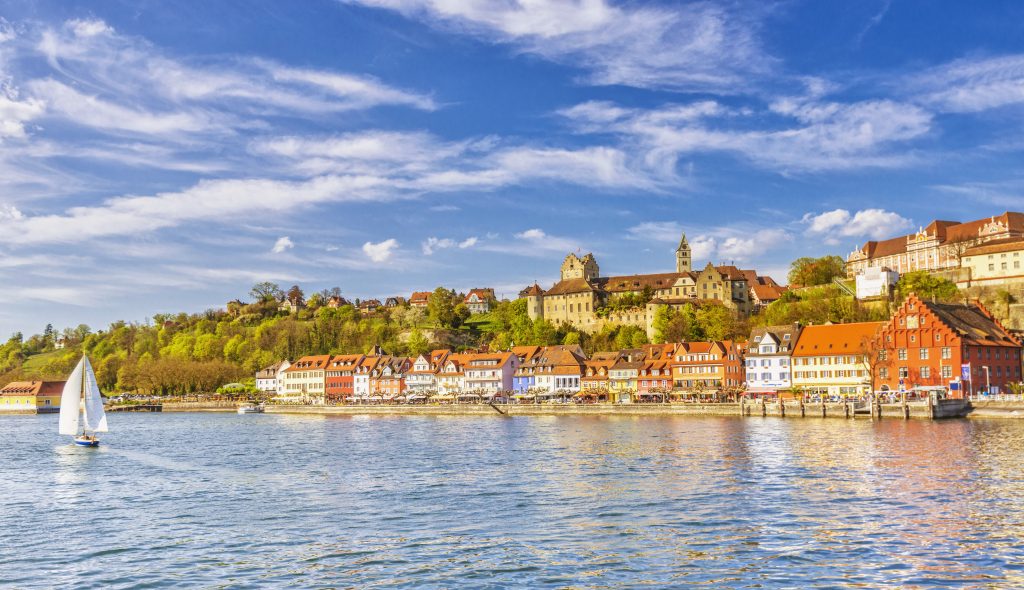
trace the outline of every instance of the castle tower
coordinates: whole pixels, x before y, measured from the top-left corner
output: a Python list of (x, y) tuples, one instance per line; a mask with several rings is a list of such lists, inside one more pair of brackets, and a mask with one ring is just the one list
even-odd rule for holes
[(561, 269), (561, 280), (582, 278), (588, 281), (595, 279), (599, 276), (599, 268), (595, 258), (590, 252), (581, 258), (578, 257), (574, 254), (569, 254), (564, 260)]
[(676, 270), (678, 273), (682, 273), (691, 271), (691, 250), (685, 235), (683, 232), (680, 243), (676, 251)]
[(527, 308), (529, 319), (534, 320), (544, 317), (543, 308), (543, 300), (544, 292), (536, 282), (526, 291)]

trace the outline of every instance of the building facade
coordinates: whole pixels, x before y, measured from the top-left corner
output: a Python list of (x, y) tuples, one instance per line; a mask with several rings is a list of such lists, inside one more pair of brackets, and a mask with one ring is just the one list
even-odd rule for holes
[(792, 360), (791, 356), (801, 330), (800, 323), (785, 325), (761, 327), (753, 328), (745, 355), (746, 371), (746, 392), (759, 395), (772, 394), (789, 390), (793, 387), (792, 374)]
[(884, 322), (860, 322), (855, 323), (806, 326), (801, 330), (792, 356), (792, 369), (793, 389), (800, 393), (837, 399), (856, 398), (872, 392), (871, 357), (877, 335)]
[(781, 288), (770, 278), (758, 276), (755, 271), (745, 271), (729, 265), (716, 266), (710, 263), (697, 272), (692, 269), (690, 248), (684, 234), (676, 251), (676, 271), (667, 273), (601, 277), (598, 263), (592, 254), (581, 256), (570, 254), (564, 259), (560, 271), (560, 280), (545, 291), (535, 284), (524, 291), (530, 319), (543, 318), (555, 324), (566, 323), (591, 333), (608, 324), (623, 324), (644, 327), (649, 337), (653, 337), (653, 321), (658, 309), (665, 306), (675, 307), (706, 302), (716, 302), (732, 310), (739, 316), (749, 315), (753, 309), (752, 287), (749, 277), (755, 277), (766, 301), (774, 300)]
[(965, 222), (935, 220), (915, 233), (881, 241), (869, 241), (849, 254), (846, 265), (847, 277), (853, 278), (870, 267), (885, 267), (900, 274), (913, 271), (926, 271), (933, 272), (960, 269), (963, 255), (969, 248), (991, 241), (1024, 237), (1024, 212), (1005, 212), (998, 216)]
[(885, 391), (903, 391), (923, 387), (943, 387), (964, 393), (1005, 392), (1008, 384), (1021, 382), (1022, 347), (1020, 341), (1000, 324), (981, 303), (964, 304), (942, 304), (925, 301), (911, 294), (879, 332), (876, 346), (877, 350), (873, 370), (879, 389)]
[(1010, 238), (991, 241), (970, 248), (964, 252), (962, 263), (964, 271), (958, 286), (963, 287), (989, 286), (998, 287), (1024, 284), (1024, 238)]
[(309, 401), (322, 403), (325, 395), (325, 372), (330, 359), (330, 355), (303, 356), (282, 372), (283, 392), (279, 397), (284, 401), (291, 402), (305, 402)]
[(0, 412), (25, 413), (50, 413), (59, 411), (62, 393), (66, 382), (62, 381), (18, 381), (9, 383), (0, 390)]
[(283, 395), (284, 391), (283, 373), (292, 364), (286, 359), (257, 372), (255, 384), (257, 389), (262, 392), (279, 396)]

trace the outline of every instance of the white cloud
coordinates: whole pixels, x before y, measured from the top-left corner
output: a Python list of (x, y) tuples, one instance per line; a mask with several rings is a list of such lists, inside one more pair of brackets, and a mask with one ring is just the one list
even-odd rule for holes
[(422, 251), (424, 255), (430, 256), (436, 251), (442, 249), (450, 248), (456, 245), (454, 240), (446, 238), (441, 239), (434, 237), (428, 237), (421, 245)]
[(909, 79), (910, 90), (924, 103), (946, 112), (972, 113), (1013, 104), (1024, 103), (1024, 54), (1014, 54), (997, 57), (979, 58), (965, 58), (927, 70)]
[(605, 0), (560, 0), (517, 2), (501, 0), (477, 0), (470, 2), (454, 2), (447, 0), (344, 0), (350, 2), (398, 11), (407, 16), (420, 18), (438, 26), (501, 43), (511, 44), (523, 51), (589, 70), (589, 83), (601, 85), (623, 84), (632, 86), (684, 90), (708, 90), (732, 93), (749, 88), (748, 78), (770, 71), (773, 61), (763, 54), (756, 32), (760, 11), (735, 9), (710, 3), (674, 4), (659, 6), (613, 5)]
[(283, 236), (278, 239), (275, 243), (271, 251), (273, 253), (282, 253), (290, 249), (294, 248), (294, 244), (292, 240), (287, 236)]
[(5, 205), (0, 205), (0, 221), (19, 220), (23, 218), (24, 216), (18, 208), (12, 205)]
[(87, 19), (83, 20), (75, 19), (67, 21), (66, 26), (71, 29), (76, 37), (91, 37), (104, 34), (110, 34), (114, 32), (114, 29), (101, 20), (97, 19)]
[[(759, 229), (742, 226), (723, 226), (702, 229), (686, 236), (691, 249), (691, 257), (695, 267), (700, 267), (700, 260), (716, 263), (723, 261), (745, 262), (757, 259), (769, 253), (773, 248), (790, 241), (793, 237), (784, 229)], [(679, 223), (672, 221), (666, 222), (643, 222), (627, 229), (629, 239), (659, 242), (677, 245), (684, 230)]]
[(393, 238), (377, 243), (367, 242), (362, 245), (362, 250), (371, 261), (379, 263), (385, 262), (391, 258), (395, 249), (399, 246), (399, 243)]
[(667, 222), (644, 222), (633, 226), (627, 229), (629, 239), (658, 241), (669, 243), (678, 243), (682, 235), (683, 230), (680, 224), (673, 221)]
[(809, 213), (804, 215), (802, 221), (808, 225), (808, 233), (815, 235), (825, 235), (827, 243), (833, 244), (838, 243), (834, 236), (851, 237), (866, 236), (876, 240), (894, 237), (901, 231), (912, 227), (912, 222), (896, 213), (875, 208), (862, 210), (852, 213), (844, 209), (838, 209), (818, 214)]
[(428, 237), (421, 245), (423, 254), (429, 256), (439, 250), (453, 248), (465, 249), (470, 248), (478, 243), (478, 238), (474, 236), (459, 241), (449, 238)]
[(792, 123), (777, 124), (766, 130), (737, 128), (727, 124), (712, 126), (711, 119), (738, 115), (711, 101), (647, 109), (616, 110), (604, 103), (597, 113), (610, 113), (602, 126), (585, 117), (593, 117), (593, 104), (582, 110), (566, 109), (559, 112), (579, 125), (580, 130), (611, 132), (623, 136), (632, 148), (642, 153), (644, 165), (664, 179), (673, 176), (679, 156), (693, 153), (724, 152), (735, 153), (762, 167), (781, 170), (809, 171), (902, 166), (914, 160), (904, 152), (893, 152), (891, 145), (923, 137), (931, 128), (932, 115), (916, 105), (886, 100), (873, 100), (850, 103), (820, 102), (812, 98), (778, 99), (769, 106), (769, 111)]
[(73, 243), (88, 241), (100, 237), (120, 235), (136, 235), (189, 222), (206, 221), (222, 222), (270, 212), (287, 212), (298, 206), (333, 201), (354, 201), (377, 200), (388, 196), (379, 191), (385, 180), (374, 177), (342, 176), (322, 176), (299, 182), (257, 179), (243, 180), (207, 180), (179, 192), (162, 193), (151, 196), (130, 196), (111, 199), (98, 205), (72, 207), (62, 214), (25, 215), (17, 219), (0, 219), (0, 242), (16, 244)]

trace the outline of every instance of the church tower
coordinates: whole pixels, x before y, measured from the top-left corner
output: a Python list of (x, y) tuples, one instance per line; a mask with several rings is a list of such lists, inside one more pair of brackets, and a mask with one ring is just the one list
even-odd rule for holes
[(680, 243), (676, 251), (676, 269), (677, 273), (682, 273), (691, 271), (691, 250), (686, 238), (685, 233), (683, 233)]

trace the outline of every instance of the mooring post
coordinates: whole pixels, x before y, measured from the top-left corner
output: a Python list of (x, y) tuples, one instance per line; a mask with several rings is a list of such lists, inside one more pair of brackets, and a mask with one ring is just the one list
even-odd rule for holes
[(806, 417), (805, 410), (805, 406), (803, 397), (801, 397), (799, 401), (800, 416), (803, 417), (801, 418)]

